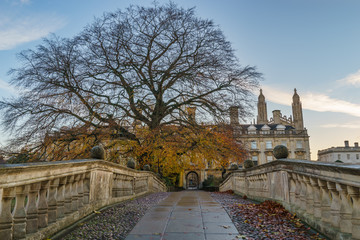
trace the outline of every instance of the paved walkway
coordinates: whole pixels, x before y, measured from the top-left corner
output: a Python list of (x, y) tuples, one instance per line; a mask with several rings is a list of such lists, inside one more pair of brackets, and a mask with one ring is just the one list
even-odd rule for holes
[(206, 240), (228, 240), (237, 239), (238, 232), (225, 210), (211, 197), (210, 193), (201, 191), (184, 191), (173, 193), (167, 198), (161, 202), (155, 207), (151, 208), (134, 228), (127, 237), (126, 240)]

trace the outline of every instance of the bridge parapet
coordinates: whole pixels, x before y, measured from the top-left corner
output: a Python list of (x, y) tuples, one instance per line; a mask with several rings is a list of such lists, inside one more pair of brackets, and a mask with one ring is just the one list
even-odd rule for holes
[(153, 172), (134, 170), (112, 163), (101, 160), (86, 159), (58, 162), (0, 165), (0, 240), (23, 239), (44, 239), (100, 208), (148, 193), (166, 191), (166, 186)]
[(360, 165), (342, 165), (331, 163), (325, 163), (302, 160), (282, 159), (244, 170), (239, 170), (232, 173), (226, 178), (220, 186), (220, 191), (232, 190), (236, 193), (246, 195), (250, 198), (261, 201), (266, 200), (274, 200), (283, 204), (290, 212), (295, 213), (303, 220), (316, 229), (332, 239), (360, 239)]

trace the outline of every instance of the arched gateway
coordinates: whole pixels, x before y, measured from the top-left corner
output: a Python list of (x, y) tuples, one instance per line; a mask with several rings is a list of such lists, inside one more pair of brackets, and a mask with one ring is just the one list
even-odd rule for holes
[(199, 178), (197, 173), (192, 171), (193, 172), (189, 172), (186, 177), (186, 188), (189, 189), (198, 189), (199, 187)]

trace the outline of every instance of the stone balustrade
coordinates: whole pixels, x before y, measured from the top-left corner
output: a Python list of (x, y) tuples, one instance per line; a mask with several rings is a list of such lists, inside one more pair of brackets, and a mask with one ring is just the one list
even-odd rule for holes
[(281, 203), (289, 211), (296, 214), (307, 223), (331, 239), (360, 239), (360, 165), (341, 165), (330, 163), (315, 162), (302, 160), (282, 159), (254, 167), (249, 169), (239, 170), (232, 173), (226, 178), (220, 186), (220, 191), (232, 190), (236, 193), (246, 195), (250, 198), (261, 201), (266, 200), (274, 200)]
[(143, 171), (138, 171), (105, 161), (89, 159), (57, 162), (4, 165), (0, 165), (0, 240), (23, 239), (44, 239), (100, 208), (151, 192), (167, 191), (166, 186), (153, 172)]

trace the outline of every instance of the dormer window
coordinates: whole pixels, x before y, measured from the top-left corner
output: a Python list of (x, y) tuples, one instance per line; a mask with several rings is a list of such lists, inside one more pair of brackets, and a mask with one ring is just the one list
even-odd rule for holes
[(254, 125), (250, 125), (247, 130), (248, 130), (248, 134), (256, 134), (256, 130), (257, 130), (255, 126)]
[(262, 134), (269, 134), (270, 132), (270, 127), (266, 124), (262, 126), (261, 131)]
[(279, 123), (276, 127), (276, 132), (279, 134), (284, 134), (285, 132), (286, 127), (284, 125), (280, 124)]

